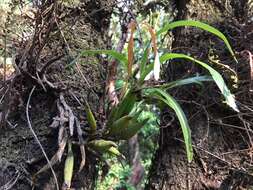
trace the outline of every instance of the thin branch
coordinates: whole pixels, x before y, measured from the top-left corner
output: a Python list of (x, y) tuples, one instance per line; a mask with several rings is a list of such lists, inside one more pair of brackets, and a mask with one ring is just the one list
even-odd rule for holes
[(53, 64), (53, 63), (57, 61), (63, 57), (64, 57), (63, 53), (62, 55), (57, 56), (48, 61), (42, 68), (39, 72), (40, 75), (43, 75), (48, 67)]
[(36, 134), (32, 127), (29, 115), (29, 108), (30, 100), (34, 90), (35, 90), (36, 86), (33, 86), (33, 87), (29, 95), (26, 107), (26, 115), (28, 126), (32, 133), (39, 146), (42, 151), (42, 152), (45, 157), (52, 172), (56, 185), (56, 189), (59, 190), (59, 187), (57, 178), (53, 168), (45, 151)]
[[(117, 73), (118, 62), (114, 59), (108, 65), (108, 74), (106, 84), (106, 92), (109, 99), (109, 101), (112, 107), (118, 104), (119, 101), (116, 93), (115, 84)], [(120, 39), (116, 48), (116, 51), (120, 53), (122, 51), (127, 39), (128, 24), (129, 24), (131, 20), (129, 19), (125, 21), (127, 22), (125, 23), (123, 22), (121, 26), (121, 35)]]
[[(3, 75), (3, 84), (5, 89), (7, 88), (6, 81), (6, 68), (7, 70), (6, 66), (7, 62), (6, 64), (7, 54), (7, 23), (5, 23), (5, 27), (4, 32), (5, 33), (4, 40), (4, 55), (3, 70), (4, 68)], [(5, 98), (3, 105), (3, 110), (2, 114), (1, 123), (0, 123), (3, 128), (7, 127), (6, 126), (6, 115), (7, 115), (6, 113), (8, 108), (6, 107), (8, 107), (6, 99)], [(8, 88), (7, 91), (8, 93)]]
[(15, 185), (18, 180), (20, 176), (20, 172), (17, 172), (17, 175), (12, 178), (9, 182), (4, 185), (0, 187), (0, 190), (8, 190), (12, 189), (14, 185)]

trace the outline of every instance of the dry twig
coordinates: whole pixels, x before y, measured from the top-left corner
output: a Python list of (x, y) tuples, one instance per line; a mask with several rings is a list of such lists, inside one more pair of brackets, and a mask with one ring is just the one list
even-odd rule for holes
[(32, 127), (29, 115), (29, 106), (31, 97), (36, 87), (37, 86), (33, 86), (33, 87), (29, 95), (26, 107), (26, 115), (28, 126), (34, 137), (39, 146), (42, 151), (42, 152), (45, 157), (52, 172), (56, 185), (56, 189), (59, 190), (59, 187), (57, 177), (54, 171), (54, 169), (53, 169), (48, 157), (45, 151), (36, 134)]

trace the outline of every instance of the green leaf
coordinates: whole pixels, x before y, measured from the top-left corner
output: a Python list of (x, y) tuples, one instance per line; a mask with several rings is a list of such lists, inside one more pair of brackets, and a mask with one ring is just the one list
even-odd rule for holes
[(65, 161), (64, 172), (64, 181), (65, 185), (69, 188), (71, 187), (71, 182), (73, 174), (74, 162), (74, 158), (72, 150), (72, 144), (69, 140), (68, 145), (68, 152), (67, 157)]
[(146, 125), (145, 124), (149, 121), (149, 118), (147, 118), (140, 122), (136, 120), (138, 119), (133, 118), (130, 122), (127, 127), (122, 130), (121, 132), (116, 135), (116, 138), (120, 140), (127, 140), (129, 139), (139, 132), (142, 127)]
[(111, 136), (116, 135), (120, 133), (126, 128), (127, 128), (130, 122), (133, 118), (133, 116), (127, 115), (125, 116), (124, 116), (120, 118), (114, 122), (113, 121), (112, 125), (107, 126), (107, 127), (109, 131), (108, 136)]
[(148, 44), (143, 53), (142, 58), (140, 62), (140, 75), (141, 77), (143, 73), (145, 68), (148, 61), (149, 52), (149, 48), (150, 44)]
[(122, 154), (120, 152), (116, 147), (110, 147), (107, 151), (110, 155), (120, 157), (123, 159), (125, 159), (125, 156)]
[(86, 117), (92, 133), (94, 133), (96, 131), (97, 127), (96, 120), (87, 101), (85, 99), (85, 107)]
[(94, 150), (102, 153), (106, 151), (111, 147), (114, 146), (112, 147), (117, 147), (117, 144), (114, 142), (109, 140), (99, 139), (94, 139), (96, 140), (89, 141), (87, 145)]
[(117, 156), (121, 156), (123, 158), (125, 157), (118, 151), (117, 147), (118, 147), (116, 143), (112, 141), (101, 139), (96, 139), (98, 140), (93, 140), (89, 142), (88, 141), (88, 146), (92, 149), (103, 154), (105, 153), (109, 153), (111, 155)]
[(233, 57), (236, 62), (238, 63), (238, 62), (230, 45), (225, 35), (215, 28), (209, 25), (198, 21), (190, 20), (180, 20), (182, 21), (178, 21), (172, 22), (167, 24), (157, 32), (157, 35), (159, 35), (161, 34), (177, 27), (187, 26), (191, 26), (199, 28), (211, 33), (215, 35), (221, 39), (226, 45), (229, 51)]
[(144, 111), (142, 106), (144, 102), (144, 100), (142, 100), (140, 101), (135, 103), (134, 107), (133, 108), (129, 114), (129, 115), (135, 117), (133, 118), (138, 119), (141, 113)]
[(174, 110), (177, 116), (180, 123), (181, 128), (183, 133), (184, 140), (186, 148), (187, 156), (189, 162), (191, 162), (193, 158), (193, 152), (191, 138), (191, 134), (187, 119), (183, 111), (180, 106), (174, 98), (164, 91), (160, 89), (156, 88), (150, 88), (152, 89), (148, 89), (148, 93), (149, 97), (158, 99), (166, 104)]
[(111, 126), (116, 119), (117, 121), (116, 117), (117, 119), (118, 106), (116, 106), (114, 105), (111, 109), (110, 111), (106, 125), (106, 126), (111, 127)]
[(116, 90), (122, 89), (123, 85), (124, 87), (125, 81), (123, 80), (116, 80), (115, 84)]
[(79, 59), (82, 55), (83, 56), (87, 54), (103, 54), (108, 55), (119, 61), (121, 64), (122, 62), (125, 69), (127, 68), (128, 61), (125, 55), (114, 50), (85, 50), (83, 51), (82, 51), (78, 57)]
[(203, 86), (202, 82), (209, 81), (213, 81), (212, 77), (208, 76), (197, 76), (195, 77), (189, 77), (191, 78), (182, 79), (174, 81), (158, 86), (157, 86), (158, 88), (169, 89), (180, 86), (185, 85), (191, 84), (195, 83)]
[(143, 82), (148, 74), (152, 71), (154, 67), (154, 63), (153, 63), (146, 65), (146, 67), (141, 74), (140, 80), (139, 78), (140, 83), (144, 83)]
[(128, 115), (132, 110), (133, 109), (136, 102), (137, 101), (135, 92), (132, 91), (134, 90), (129, 89), (126, 93), (123, 98), (117, 106), (117, 113), (115, 114), (116, 116), (114, 119), (114, 121), (125, 115)]
[(161, 56), (160, 59), (161, 62), (165, 62), (165, 61), (177, 58), (190, 60), (191, 61), (200, 65), (209, 71), (209, 72), (220, 90), (223, 95), (225, 99), (225, 102), (233, 109), (237, 112), (239, 112), (239, 111), (235, 102), (235, 100), (234, 96), (230, 91), (226, 85), (221, 75), (214, 69), (207, 64), (201, 61), (195, 59), (189, 56), (183, 54), (173, 53), (168, 53)]

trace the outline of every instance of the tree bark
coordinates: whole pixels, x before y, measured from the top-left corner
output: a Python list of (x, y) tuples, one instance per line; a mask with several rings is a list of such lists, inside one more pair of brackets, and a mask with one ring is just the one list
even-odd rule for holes
[[(6, 128), (1, 128), (0, 139), (0, 189), (11, 189), (24, 190), (33, 188), (51, 190), (56, 189), (56, 185), (50, 169), (42, 172), (36, 176), (33, 175), (47, 164), (44, 156), (37, 142), (29, 129), (25, 110), (29, 94), (34, 86), (36, 87), (31, 99), (29, 107), (29, 114), (31, 125), (44, 149), (49, 158), (52, 158), (59, 148), (58, 143), (60, 136), (59, 132), (60, 126), (57, 125), (61, 112), (59, 109), (64, 107), (63, 102), (70, 108), (63, 111), (66, 122), (63, 123), (65, 134), (69, 136), (71, 130), (68, 126), (70, 122), (71, 109), (73, 114), (72, 117), (76, 119), (75, 122), (79, 121), (83, 137), (85, 138), (85, 130), (88, 128), (85, 116), (84, 106), (84, 100), (88, 101), (98, 120), (103, 117), (98, 112), (105, 87), (104, 86), (106, 77), (105, 68), (99, 57), (95, 58), (90, 57), (82, 58), (75, 63), (74, 59), (82, 49), (106, 49), (108, 44), (107, 32), (109, 27), (110, 17), (114, 4), (114, 0), (86, 0), (74, 1), (70, 3), (59, 4), (54, 1), (49, 0), (47, 1), (36, 1), (37, 10), (34, 19), (29, 26), (34, 33), (28, 39), (18, 44), (15, 62), (17, 68), (16, 72), (7, 83), (3, 84), (4, 91), (1, 86), (1, 92), (6, 106), (1, 105), (1, 112), (9, 113), (6, 118)], [(85, 167), (80, 173), (78, 171), (81, 160), (79, 145), (73, 145), (75, 162), (74, 165), (74, 172), (71, 187), (75, 189), (85, 189), (89, 190), (94, 188), (97, 171), (96, 167), (97, 157), (86, 149)], [(61, 189), (63, 182), (63, 177), (64, 161), (67, 153), (66, 149), (60, 161), (53, 166)], [(73, 135), (69, 139), (76, 140), (78, 135), (77, 128), (75, 123)]]
[[(155, 154), (149, 174), (149, 181), (145, 188), (148, 190), (181, 190), (186, 189), (190, 190), (207, 189), (229, 189), (250, 188), (252, 177), (250, 173), (250, 165), (246, 166), (244, 171), (240, 169), (244, 164), (242, 160), (247, 159), (247, 154), (225, 154), (228, 152), (237, 152), (242, 149), (249, 149), (247, 142), (251, 141), (251, 137), (245, 133), (244, 129), (240, 130), (231, 127), (225, 127), (224, 123), (229, 123), (232, 125), (243, 126), (243, 124), (236, 114), (232, 117), (234, 113), (223, 107), (220, 99), (217, 104), (212, 102), (222, 98), (219, 96), (212, 97), (215, 91), (210, 90), (210, 86), (205, 85), (206, 91), (199, 97), (195, 87), (184, 87), (176, 91), (169, 92), (174, 94), (180, 103), (188, 118), (192, 134), (194, 149), (194, 159), (192, 163), (187, 162), (185, 149), (180, 128), (178, 123), (174, 122), (169, 126), (165, 128), (161, 127), (160, 134), (159, 147)], [(187, 2), (183, 0), (177, 1), (176, 6), (179, 10), (176, 19), (192, 19), (202, 21), (219, 28), (229, 39), (235, 50), (239, 52), (253, 47), (239, 40), (241, 35), (251, 24), (247, 24), (252, 14), (252, 9), (247, 1), (240, 1), (232, 0), (228, 1), (216, 0), (199, 0)], [(172, 44), (172, 50), (182, 53), (188, 53), (201, 60), (208, 62), (208, 55), (210, 50), (214, 50), (219, 56), (220, 60), (234, 69), (235, 65), (232, 61), (221, 42), (216, 40), (211, 36), (192, 28), (182, 28), (174, 31), (174, 40)], [(172, 80), (179, 79), (201, 71), (188, 63), (169, 66), (167, 72), (167, 79)], [(166, 109), (161, 116), (161, 126), (166, 126), (169, 121), (163, 118), (177, 117)], [(236, 31), (231, 28), (241, 26), (245, 23), (245, 26)], [(222, 119), (228, 116), (232, 118), (230, 120)], [(243, 63), (238, 54), (239, 62)], [(248, 36), (248, 40), (253, 40), (253, 38)], [(217, 68), (220, 73), (222, 68)], [(222, 74), (226, 79), (226, 73)], [(209, 41), (213, 43), (208, 45)]]

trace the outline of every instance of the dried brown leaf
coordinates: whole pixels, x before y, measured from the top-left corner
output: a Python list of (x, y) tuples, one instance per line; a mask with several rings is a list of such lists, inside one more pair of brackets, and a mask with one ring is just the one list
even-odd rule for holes
[(151, 38), (152, 45), (154, 53), (154, 55), (156, 55), (158, 50), (157, 49), (157, 43), (156, 32), (155, 31), (149, 24), (145, 23), (144, 25), (146, 26), (150, 34)]
[(134, 54), (133, 50), (134, 46), (134, 39), (133, 35), (136, 28), (136, 24), (133, 20), (129, 25), (130, 33), (130, 37), (128, 45), (128, 76), (129, 78), (132, 74), (132, 69), (134, 58)]
[(82, 132), (79, 120), (75, 117), (75, 120), (77, 129), (78, 137), (80, 145), (78, 146), (80, 146), (80, 150), (82, 159), (79, 167), (79, 173), (82, 170), (85, 165), (86, 159), (85, 149), (84, 144), (84, 140), (82, 134)]
[[(57, 151), (51, 159), (50, 162), (51, 166), (54, 166), (56, 163), (61, 161), (61, 158), (64, 152), (66, 145), (67, 139), (68, 141), (68, 136), (66, 135), (62, 140), (62, 142), (61, 142)], [(47, 171), (49, 168), (50, 170), (50, 168), (49, 164), (47, 164), (41, 168), (34, 176), (34, 177), (43, 172)]]
[(64, 98), (63, 94), (60, 94), (60, 101), (68, 115), (69, 123), (70, 136), (73, 136), (74, 128), (74, 119), (75, 117), (72, 110), (68, 104), (66, 102)]

